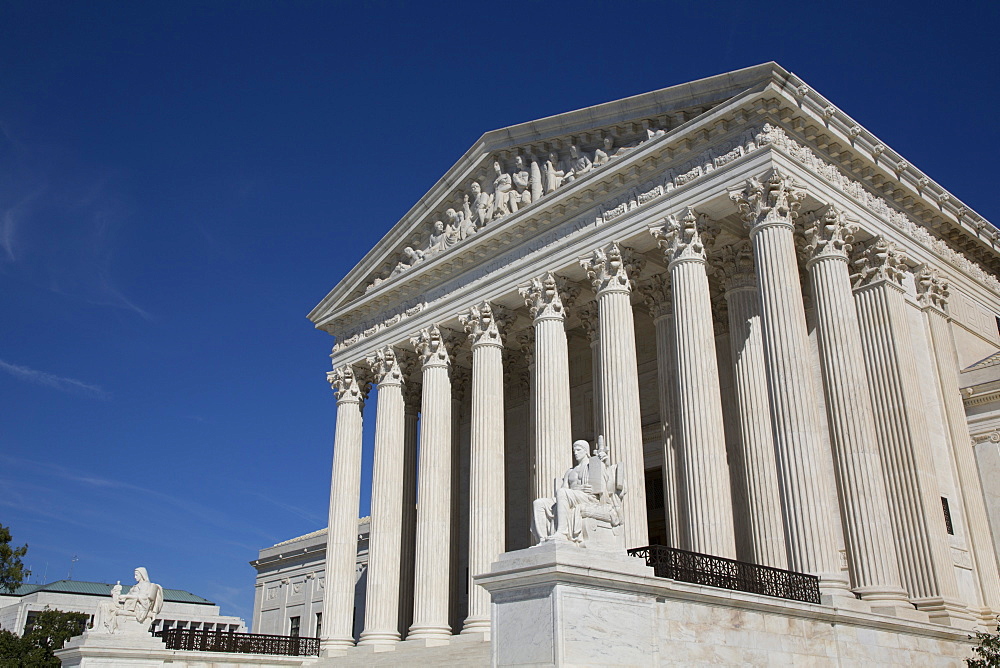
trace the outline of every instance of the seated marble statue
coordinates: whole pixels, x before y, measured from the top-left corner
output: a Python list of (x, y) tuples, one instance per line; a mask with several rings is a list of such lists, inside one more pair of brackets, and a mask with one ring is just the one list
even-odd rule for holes
[(128, 633), (147, 632), (163, 605), (163, 590), (160, 585), (150, 582), (146, 569), (138, 566), (134, 572), (136, 582), (125, 595), (121, 594), (122, 588), (119, 581), (112, 589), (110, 600), (101, 600), (94, 618), (92, 633)]
[(584, 440), (575, 441), (572, 446), (576, 465), (566, 472), (553, 498), (542, 498), (534, 501), (532, 531), (537, 541), (565, 541), (584, 547), (612, 549), (624, 547), (622, 525), (622, 499), (627, 491), (619, 464), (609, 464), (609, 454), (603, 443), (603, 437), (599, 437), (596, 455), (590, 456), (590, 444)]

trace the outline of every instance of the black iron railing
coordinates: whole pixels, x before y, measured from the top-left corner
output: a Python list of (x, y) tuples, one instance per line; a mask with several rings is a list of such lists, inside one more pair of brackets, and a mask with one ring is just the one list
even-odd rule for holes
[(819, 581), (816, 576), (657, 545), (628, 550), (630, 555), (645, 559), (647, 565), (653, 567), (655, 576), (687, 582), (811, 603), (820, 603)]
[(155, 632), (154, 636), (164, 639), (167, 649), (254, 654), (263, 654), (293, 656), (302, 656), (319, 655), (319, 639), (315, 638), (239, 633), (193, 629), (179, 629), (175, 628)]

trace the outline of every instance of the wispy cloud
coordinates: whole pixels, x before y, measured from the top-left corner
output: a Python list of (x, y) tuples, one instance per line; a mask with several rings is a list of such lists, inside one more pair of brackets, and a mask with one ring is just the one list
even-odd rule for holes
[(49, 387), (64, 392), (92, 397), (103, 400), (110, 400), (110, 394), (99, 386), (90, 384), (71, 378), (60, 376), (28, 367), (10, 363), (0, 359), (0, 369), (18, 379), (34, 384)]
[(316, 514), (284, 502), (264, 495), (258, 492), (253, 492), (255, 496), (279, 508), (305, 519), (318, 525), (323, 523), (323, 518)]

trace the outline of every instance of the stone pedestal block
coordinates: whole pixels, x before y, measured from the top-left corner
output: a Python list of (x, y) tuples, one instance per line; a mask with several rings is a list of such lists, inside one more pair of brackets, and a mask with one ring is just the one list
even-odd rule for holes
[(141, 668), (164, 665), (161, 655), (165, 650), (163, 641), (152, 636), (148, 632), (127, 634), (99, 634), (87, 632), (81, 635), (68, 640), (58, 654), (63, 666), (86, 668), (119, 668), (130, 667)]
[(656, 597), (643, 592), (635, 585), (653, 574), (642, 560), (627, 556), (623, 551), (586, 549), (569, 544), (550, 541), (528, 549), (503, 554), (488, 573), (477, 578), (477, 582), (491, 593), (493, 602), (492, 637), (492, 662), (494, 666), (626, 666), (649, 665), (656, 650)]

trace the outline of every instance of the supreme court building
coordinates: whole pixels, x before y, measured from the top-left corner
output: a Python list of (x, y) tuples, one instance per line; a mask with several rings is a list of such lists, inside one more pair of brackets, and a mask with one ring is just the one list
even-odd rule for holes
[[(818, 576), (822, 604), (786, 604), (706, 587), (656, 590), (653, 605), (699, 605), (780, 617), (903, 636), (879, 649), (916, 665), (935, 655), (959, 656), (970, 629), (993, 628), (1000, 608), (1000, 574), (974, 443), (990, 442), (967, 422), (962, 373), (999, 352), (1000, 244), (994, 227), (823, 96), (774, 62), (485, 133), (308, 315), (314, 324), (334, 336), (330, 381), (337, 401), (321, 643), (329, 657), (359, 644), (385, 650), (404, 639), (428, 645), (454, 643), (453, 633), (497, 643), (489, 591), (475, 581), (504, 553), (531, 547), (532, 502), (552, 494), (572, 462), (572, 442), (602, 436), (628, 484), (623, 507), (625, 548), (659, 545)], [(364, 614), (354, 627), (363, 419), (376, 421)], [(662, 613), (650, 628), (675, 661), (699, 642), (698, 630)], [(790, 660), (777, 648), (752, 648), (763, 663)], [(805, 639), (796, 656), (849, 651), (819, 650)], [(635, 591), (670, 586), (649, 581)], [(735, 634), (722, 644), (740, 647)]]

